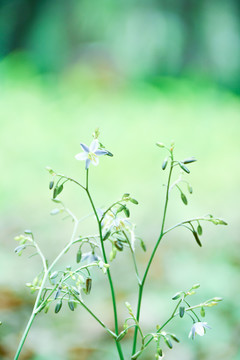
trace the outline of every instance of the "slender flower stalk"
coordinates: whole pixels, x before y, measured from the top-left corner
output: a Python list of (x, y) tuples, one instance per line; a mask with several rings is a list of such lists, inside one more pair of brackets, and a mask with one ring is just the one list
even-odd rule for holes
[[(51, 215), (65, 213), (66, 217), (71, 218), (74, 224), (71, 238), (49, 266), (44, 255), (29, 229), (24, 232), (30, 236), (22, 235), (15, 238), (20, 245), (14, 250), (19, 256), (26, 247), (35, 248), (41, 259), (43, 268), (40, 274), (31, 282), (27, 284), (33, 292), (37, 291), (35, 303), (30, 317), (19, 344), (14, 360), (18, 360), (29, 331), (37, 314), (43, 310), (47, 312), (51, 303), (56, 301), (55, 314), (60, 311), (63, 303), (68, 304), (69, 309), (73, 312), (77, 305), (83, 307), (96, 322), (114, 339), (119, 360), (124, 360), (121, 342), (130, 328), (134, 328), (134, 335), (132, 341), (132, 360), (139, 358), (151, 342), (155, 340), (156, 348), (155, 358), (161, 360), (164, 355), (161, 344), (162, 340), (171, 350), (172, 346), (171, 340), (179, 342), (178, 337), (164, 329), (175, 317), (183, 318), (185, 313), (194, 321), (189, 335), (193, 340), (196, 334), (203, 336), (208, 326), (206, 322), (201, 321), (201, 317), (205, 316), (205, 308), (217, 305), (222, 299), (218, 297), (213, 298), (197, 305), (190, 305), (187, 297), (195, 294), (195, 290), (199, 288), (200, 284), (195, 284), (187, 291), (180, 291), (173, 296), (172, 300), (177, 300), (177, 304), (168, 319), (161, 325), (157, 325), (155, 332), (145, 334), (140, 321), (141, 309), (144, 287), (155, 255), (164, 236), (180, 226), (190, 230), (198, 246), (203, 246), (199, 238), (202, 234), (202, 222), (209, 221), (216, 225), (227, 225), (226, 222), (211, 215), (187, 219), (174, 225), (165, 230), (165, 226), (170, 192), (174, 187), (178, 190), (183, 204), (187, 205), (188, 201), (181, 186), (186, 186), (191, 195), (192, 189), (188, 182), (182, 178), (182, 173), (191, 173), (186, 165), (196, 161), (195, 157), (179, 161), (174, 160), (172, 144), (170, 150), (161, 143), (157, 143), (158, 147), (167, 149), (169, 154), (163, 161), (162, 170), (169, 169), (160, 233), (151, 253), (141, 279), (135, 252), (137, 240), (140, 240), (140, 245), (145, 252), (146, 248), (144, 241), (135, 234), (135, 226), (129, 221), (130, 213), (128, 202), (137, 205), (138, 201), (125, 192), (120, 200), (114, 202), (104, 210), (98, 210), (93, 200), (89, 187), (89, 167), (91, 163), (96, 167), (99, 162), (99, 156), (106, 155), (112, 156), (98, 140), (99, 133), (97, 129), (94, 134), (94, 138), (89, 147), (81, 143), (83, 152), (76, 155), (75, 159), (85, 161), (86, 179), (85, 185), (70, 177), (55, 172), (48, 168), (49, 173), (53, 176), (48, 188), (53, 191), (52, 200), (61, 207), (51, 211)], [(134, 269), (138, 284), (138, 294), (136, 315), (133, 311), (131, 306), (127, 301), (125, 304), (129, 314), (123, 325), (123, 330), (120, 330), (115, 289), (108, 261), (113, 261), (118, 252), (123, 252), (124, 248), (130, 251)], [(92, 285), (92, 277), (91, 272), (94, 267), (101, 270), (107, 277), (111, 295), (114, 324), (114, 332), (87, 305), (82, 296), (82, 292), (89, 296)], [(68, 209), (58, 197), (66, 185), (71, 182), (83, 189), (87, 196), (92, 210), (91, 214), (79, 219)], [(76, 236), (79, 222), (94, 214), (98, 229), (98, 234), (84, 236)], [(55, 266), (68, 250), (77, 245), (76, 261), (80, 266), (69, 266), (63, 269), (56, 270)], [(173, 169), (178, 168), (182, 172), (179, 179), (172, 182)], [(112, 250), (109, 255), (106, 243), (111, 244)], [(138, 340), (139, 335), (140, 349), (137, 350)]]

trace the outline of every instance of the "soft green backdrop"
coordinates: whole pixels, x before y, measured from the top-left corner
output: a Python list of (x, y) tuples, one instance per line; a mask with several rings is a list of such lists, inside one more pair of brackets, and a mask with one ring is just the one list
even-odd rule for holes
[[(66, 10), (58, 4), (36, 8), (32, 19), (30, 5), (25, 1), (4, 2), (0, 23), (2, 31), (0, 73), (0, 136), (1, 146), (0, 209), (1, 215), (0, 290), (0, 359), (11, 359), (31, 311), (34, 299), (25, 286), (40, 270), (40, 262), (35, 258), (19, 257), (14, 254), (15, 243), (13, 237), (30, 227), (48, 258), (52, 259), (67, 241), (71, 231), (70, 221), (48, 215), (54, 206), (48, 189), (49, 175), (44, 167), (48, 165), (60, 172), (84, 180), (84, 164), (76, 161), (73, 156), (80, 151), (79, 142), (91, 143), (93, 129), (99, 127), (103, 144), (114, 154), (113, 158), (101, 158), (99, 168), (91, 167), (90, 179), (91, 187), (97, 206), (107, 205), (129, 191), (140, 203), (131, 207), (131, 220), (137, 224), (137, 232), (146, 242), (148, 251), (145, 255), (137, 248), (137, 257), (142, 267), (146, 263), (155, 240), (159, 234), (166, 176), (160, 167), (166, 153), (154, 145), (158, 141), (168, 144), (174, 139), (176, 146), (176, 157), (180, 159), (194, 155), (199, 161), (191, 165), (191, 175), (186, 175), (194, 188), (188, 206), (183, 205), (177, 191), (172, 192), (167, 221), (168, 226), (188, 217), (211, 213), (226, 220), (230, 226), (223, 227), (207, 224), (203, 230), (203, 248), (199, 248), (190, 234), (183, 230), (172, 232), (161, 245), (153, 265), (144, 296), (142, 318), (146, 330), (153, 331), (153, 326), (166, 320), (173, 307), (171, 297), (176, 291), (187, 288), (197, 282), (201, 284), (195, 302), (219, 295), (225, 299), (220, 305), (207, 311), (207, 320), (212, 328), (207, 335), (192, 342), (187, 338), (191, 325), (190, 319), (178, 320), (167, 328), (180, 336), (181, 343), (167, 352), (166, 358), (190, 360), (240, 359), (239, 320), (239, 273), (240, 263), (238, 225), (239, 221), (239, 136), (240, 131), (239, 66), (238, 12), (236, 2), (229, 1), (227, 6), (220, 2), (202, 2), (200, 10), (194, 2), (169, 2), (170, 5), (142, 1), (139, 7), (133, 2), (121, 2), (120, 9), (106, 1), (100, 9), (95, 0), (90, 7), (87, 1), (79, 2), (81, 9), (69, 14), (69, 25), (62, 21)], [(22, 358), (36, 360), (63, 359), (116, 359), (116, 353), (107, 335), (81, 310), (70, 313), (66, 308), (56, 316), (52, 308), (48, 315), (40, 314), (32, 328)], [(123, 303), (128, 300), (135, 309), (137, 289), (129, 254), (120, 252), (112, 266), (119, 302), (120, 323), (128, 315)], [(108, 324), (112, 324), (111, 304), (106, 281), (97, 275), (88, 301)], [(92, 211), (79, 189), (69, 183), (62, 196), (68, 206), (80, 216)], [(95, 232), (90, 219), (82, 228), (82, 232)], [(75, 261), (75, 251), (65, 256), (64, 265)], [(30, 15), (19, 22), (21, 10), (28, 9)], [(125, 340), (125, 351), (130, 349), (131, 333)], [(184, 17), (184, 5), (189, 9), (189, 18)], [(142, 25), (149, 24), (143, 35)], [(77, 2), (69, 1), (73, 9)], [(196, 39), (201, 39), (196, 51)], [(21, 24), (27, 28), (20, 32)], [(153, 359), (146, 354), (143, 359)]]

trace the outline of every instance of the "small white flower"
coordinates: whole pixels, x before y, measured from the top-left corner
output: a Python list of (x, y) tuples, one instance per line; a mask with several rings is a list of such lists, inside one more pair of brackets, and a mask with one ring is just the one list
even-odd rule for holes
[(100, 149), (99, 148), (99, 143), (97, 139), (94, 139), (91, 143), (89, 147), (82, 143), (80, 144), (83, 150), (83, 152), (76, 155), (75, 157), (77, 160), (81, 160), (86, 161), (86, 165), (85, 166), (86, 170), (88, 169), (91, 162), (92, 162), (94, 166), (97, 166), (99, 162), (98, 156), (100, 156), (108, 154), (108, 151)]
[(206, 330), (206, 328), (211, 329), (207, 324), (207, 322), (197, 322), (195, 323), (194, 323), (189, 334), (189, 338), (190, 338), (194, 339), (195, 338), (195, 334), (197, 334), (201, 336), (203, 336), (205, 334)]

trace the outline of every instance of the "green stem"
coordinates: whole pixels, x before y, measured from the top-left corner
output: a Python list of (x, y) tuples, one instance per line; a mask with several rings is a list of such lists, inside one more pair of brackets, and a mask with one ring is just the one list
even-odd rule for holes
[(117, 337), (117, 335), (113, 332), (98, 318), (84, 303), (73, 293), (72, 294), (72, 295), (84, 308), (102, 327), (112, 336), (113, 336), (115, 340)]
[[(103, 240), (101, 222), (99, 219), (96, 209), (89, 191), (88, 174), (88, 169), (86, 172), (86, 192), (87, 194), (93, 210), (98, 224), (100, 239), (101, 248), (104, 261), (106, 264), (108, 263), (104, 245)], [(110, 287), (113, 306), (114, 317), (115, 327), (115, 333), (118, 337), (119, 332), (118, 329), (118, 321), (117, 310), (115, 294), (112, 280), (111, 275), (109, 268), (107, 268), (107, 274)], [(116, 342), (117, 351), (118, 349), (119, 359), (124, 360), (124, 358), (121, 347), (121, 344), (115, 340)]]
[[(69, 248), (71, 246), (75, 236), (78, 224), (78, 222), (75, 222), (73, 231), (70, 242), (68, 244), (60, 253), (52, 263), (48, 269), (46, 269), (46, 266), (44, 267), (45, 271), (41, 286), (38, 292), (38, 293), (31, 316), (26, 327), (23, 335), (19, 344), (14, 360), (18, 359), (25, 341), (34, 319), (37, 314), (41, 308), (41, 305), (39, 308), (39, 301), (43, 290), (45, 285), (45, 283), (51, 270), (59, 260)], [(44, 262), (46, 265), (46, 261), (44, 257)]]
[(138, 269), (135, 255), (134, 251), (126, 234), (124, 230), (123, 233), (123, 234), (129, 246), (131, 253), (134, 265), (134, 267), (136, 275), (138, 282), (139, 285), (141, 285), (141, 281), (139, 276), (139, 272)]
[[(139, 323), (140, 316), (141, 304), (144, 285), (151, 265), (156, 252), (159, 245), (164, 235), (164, 228), (166, 217), (168, 203), (169, 197), (169, 190), (171, 179), (173, 167), (173, 161), (174, 163), (172, 152), (171, 155), (171, 165), (168, 178), (167, 186), (163, 216), (162, 224), (160, 234), (158, 239), (153, 250), (147, 265), (141, 284), (139, 284), (139, 291), (138, 298), (137, 313), (136, 318)], [(136, 353), (137, 339), (138, 329), (136, 326), (134, 334), (133, 343), (132, 355)]]

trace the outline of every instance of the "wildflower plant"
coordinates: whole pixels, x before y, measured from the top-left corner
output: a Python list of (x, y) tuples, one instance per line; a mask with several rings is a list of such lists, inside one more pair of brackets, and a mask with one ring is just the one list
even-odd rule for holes
[[(89, 177), (91, 170), (91, 164), (98, 165), (100, 156), (113, 156), (98, 140), (100, 131), (96, 130), (93, 135), (93, 140), (89, 147), (81, 143), (82, 152), (76, 155), (75, 159), (85, 161), (86, 184), (48, 168), (49, 173), (52, 178), (49, 185), (52, 195), (52, 201), (58, 207), (51, 212), (53, 216), (59, 213), (64, 213), (72, 219), (73, 227), (71, 238), (67, 244), (58, 254), (52, 263), (48, 262), (41, 250), (31, 230), (26, 230), (23, 235), (18, 236), (14, 239), (19, 243), (14, 251), (20, 256), (28, 246), (34, 249), (33, 255), (38, 254), (42, 261), (42, 269), (32, 282), (27, 284), (31, 292), (36, 294), (35, 304), (15, 355), (15, 360), (19, 358), (25, 341), (35, 317), (41, 312), (47, 313), (50, 307), (54, 307), (55, 313), (59, 313), (64, 305), (74, 312), (79, 307), (84, 308), (109, 335), (116, 344), (116, 358), (122, 359), (138, 359), (153, 341), (156, 345), (155, 359), (162, 359), (164, 347), (173, 348), (173, 342), (179, 343), (179, 339), (176, 335), (168, 331), (167, 325), (177, 317), (185, 318), (187, 314), (193, 323), (189, 335), (193, 340), (196, 334), (203, 336), (209, 326), (206, 321), (202, 321), (205, 315), (205, 308), (211, 307), (218, 304), (222, 299), (217, 297), (192, 305), (189, 300), (200, 286), (196, 284), (186, 291), (179, 291), (172, 298), (175, 304), (173, 311), (162, 325), (154, 324), (151, 332), (146, 334), (141, 322), (141, 306), (145, 284), (156, 252), (164, 236), (177, 228), (182, 227), (191, 232), (197, 245), (201, 247), (202, 226), (204, 222), (210, 222), (216, 225), (227, 225), (225, 221), (210, 215), (188, 219), (178, 223), (166, 229), (165, 225), (170, 194), (173, 188), (177, 188), (183, 203), (187, 205), (188, 201), (181, 185), (187, 185), (188, 193), (192, 193), (192, 186), (183, 178), (183, 174), (190, 174), (188, 166), (195, 162), (196, 158), (188, 158), (181, 161), (175, 160), (173, 143), (169, 148), (161, 143), (155, 144), (162, 150), (168, 153), (162, 164), (162, 171), (168, 171), (168, 178), (165, 190), (165, 198), (160, 233), (148, 258), (146, 268), (140, 271), (135, 253), (135, 247), (140, 245), (142, 250), (146, 252), (146, 246), (143, 240), (135, 234), (135, 227), (129, 220), (130, 214), (129, 205), (138, 205), (138, 201), (126, 192), (121, 198), (103, 209), (96, 206), (92, 197), (89, 185)], [(128, 315), (123, 324), (119, 324), (115, 291), (115, 286), (112, 279), (110, 263), (115, 259), (117, 253), (127, 255), (127, 249), (132, 259), (139, 290), (136, 301), (136, 312), (129, 302), (125, 303)], [(67, 208), (61, 199), (61, 195), (65, 187), (70, 183), (74, 184), (87, 195), (98, 227), (98, 234), (78, 236), (77, 232), (81, 220)], [(92, 284), (92, 268), (97, 268), (108, 280), (112, 302), (114, 323), (114, 329), (110, 329), (95, 313), (88, 305), (86, 295), (90, 295)], [(58, 268), (58, 262), (72, 246), (76, 251), (76, 258), (71, 266), (64, 268)], [(134, 329), (132, 340), (132, 354), (126, 354), (122, 347), (124, 339), (130, 328)], [(176, 181), (172, 180), (174, 171), (180, 174)], [(111, 251), (107, 254), (107, 241), (110, 245)]]

